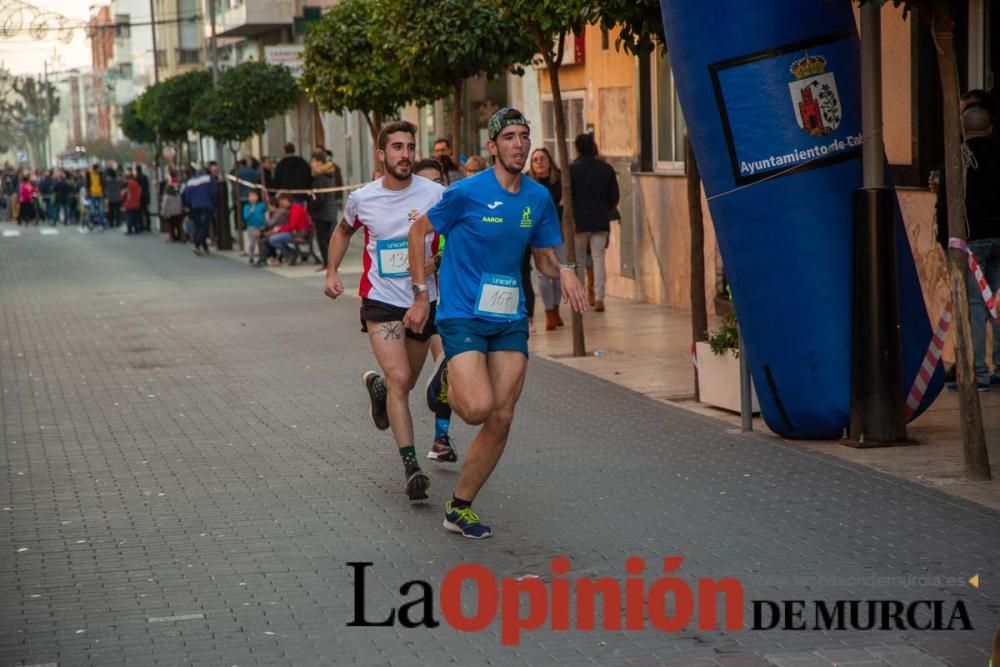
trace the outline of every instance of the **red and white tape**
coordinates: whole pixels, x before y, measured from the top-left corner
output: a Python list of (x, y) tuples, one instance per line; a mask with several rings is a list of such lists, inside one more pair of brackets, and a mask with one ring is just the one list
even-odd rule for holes
[(993, 294), (990, 287), (974, 254), (973, 254), (964, 240), (953, 237), (949, 239), (949, 248), (954, 248), (963, 251), (967, 255), (969, 267), (975, 278), (983, 300), (986, 306), (987, 311), (997, 324), (1000, 324), (1000, 315), (997, 295)]
[[(908, 417), (914, 412), (922, 401), (931, 377), (940, 361), (944, 345), (944, 340), (951, 323), (953, 312), (953, 305), (950, 300), (946, 305), (930, 343), (921, 367), (908, 394), (905, 405)], [(985, 278), (977, 259), (964, 240), (953, 237), (949, 239), (949, 247), (963, 251), (967, 255), (969, 268), (975, 279), (988, 313), (1000, 325), (1000, 315), (998, 311), (997, 295), (993, 293)]]
[(919, 406), (922, 401), (935, 370), (940, 361), (944, 346), (944, 341), (951, 324), (953, 308), (952, 304), (949, 300), (938, 323), (921, 366), (906, 399), (905, 408), (907, 416), (912, 415)]

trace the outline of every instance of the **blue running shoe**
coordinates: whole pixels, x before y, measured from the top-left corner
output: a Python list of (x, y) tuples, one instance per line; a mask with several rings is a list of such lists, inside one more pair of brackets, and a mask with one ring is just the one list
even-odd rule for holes
[(426, 393), (428, 408), (437, 415), (443, 417), (450, 416), (450, 408), (448, 405), (448, 384), (447, 377), (448, 373), (447, 366), (444, 355), (441, 355), (436, 362), (435, 366), (426, 386)]
[(445, 506), (446, 516), (443, 524), (446, 529), (453, 532), (459, 533), (464, 537), (472, 539), (483, 539), (492, 537), (492, 530), (487, 526), (481, 523), (477, 514), (469, 507), (453, 507), (452, 501), (448, 501)]

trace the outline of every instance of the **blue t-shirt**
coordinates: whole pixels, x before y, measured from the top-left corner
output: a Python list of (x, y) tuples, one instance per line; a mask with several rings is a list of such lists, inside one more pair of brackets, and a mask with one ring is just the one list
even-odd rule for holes
[(265, 215), (267, 208), (264, 203), (259, 201), (254, 204), (244, 204), (243, 209), (243, 216), (246, 227), (252, 229), (257, 229), (265, 226)]
[(557, 212), (547, 189), (529, 178), (521, 177), (519, 193), (508, 192), (498, 182), (492, 167), (475, 175), (458, 181), (445, 190), (441, 199), (427, 214), (436, 232), (447, 236), (447, 246), (439, 277), (440, 302), (437, 311), (437, 320), (468, 318), (503, 321), (525, 318), (524, 291), (521, 282), (521, 263), (528, 247), (545, 248), (558, 246), (562, 240)]

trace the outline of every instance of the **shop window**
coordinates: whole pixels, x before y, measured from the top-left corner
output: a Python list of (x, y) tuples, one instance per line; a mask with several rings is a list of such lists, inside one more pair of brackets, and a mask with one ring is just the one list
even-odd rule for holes
[[(567, 154), (571, 162), (575, 157), (574, 140), (577, 135), (586, 132), (584, 119), (584, 91), (565, 91), (562, 95), (562, 105), (566, 126), (567, 144), (566, 142)], [(550, 95), (544, 95), (542, 102), (542, 145), (549, 150), (558, 165), (560, 159), (556, 149), (554, 104)]]
[(657, 171), (684, 171), (684, 137), (686, 133), (686, 127), (677, 96), (668, 55), (657, 51), (652, 57), (651, 77), (652, 135), (653, 165)]

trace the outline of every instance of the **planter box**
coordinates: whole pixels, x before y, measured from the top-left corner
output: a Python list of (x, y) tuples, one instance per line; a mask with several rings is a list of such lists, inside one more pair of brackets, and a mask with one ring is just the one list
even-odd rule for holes
[[(697, 342), (696, 347), (696, 356), (698, 364), (698, 378), (700, 402), (738, 413), (740, 412), (740, 362), (733, 351), (729, 350), (723, 355), (714, 354), (707, 342)], [(759, 413), (759, 407), (755, 390), (751, 380), (752, 413)]]

